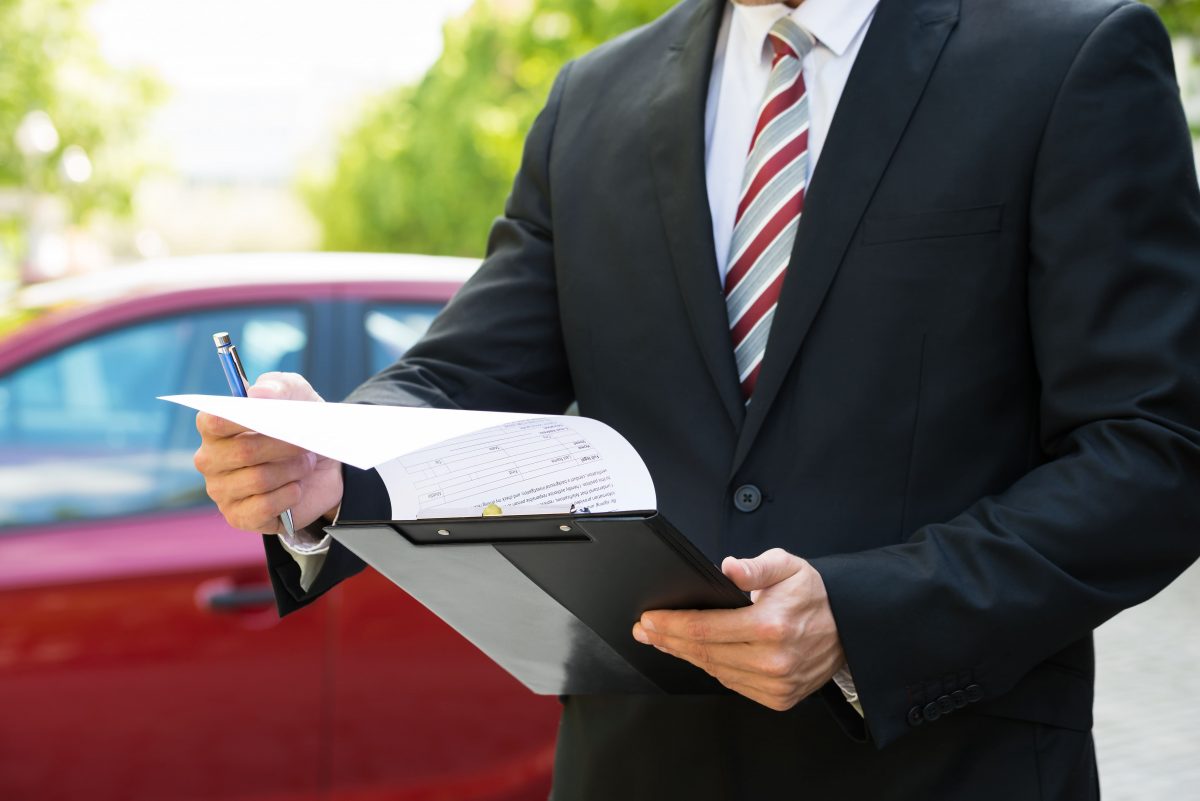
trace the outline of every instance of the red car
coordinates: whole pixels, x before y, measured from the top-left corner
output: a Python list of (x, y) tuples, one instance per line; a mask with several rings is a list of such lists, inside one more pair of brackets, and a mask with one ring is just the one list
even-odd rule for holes
[(275, 612), (258, 536), (228, 529), (207, 498), (191, 457), (199, 442), (191, 411), (154, 399), (166, 393), (227, 393), (210, 334), (230, 330), (251, 376), (275, 369), (302, 372), (325, 398), (337, 399), (406, 350), (475, 266), (475, 262), (425, 257), (315, 254), (180, 258), (28, 290), (33, 302), (54, 303), (86, 297), (88, 302), (46, 316), (0, 343), (0, 799), (16, 801), (213, 799), (446, 800), (546, 798), (558, 702), (533, 695), (397, 588), (370, 570), (336, 589), (311, 608), (281, 621)]

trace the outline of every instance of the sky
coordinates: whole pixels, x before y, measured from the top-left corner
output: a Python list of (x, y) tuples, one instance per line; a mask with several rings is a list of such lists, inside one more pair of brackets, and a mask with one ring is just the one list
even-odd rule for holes
[(188, 181), (286, 184), (308, 160), (328, 158), (338, 131), (348, 125), (364, 99), (385, 89), (417, 79), (437, 59), (442, 47), (441, 28), (446, 19), (467, 10), (469, 0), (99, 0), (91, 11), (91, 22), (107, 60), (120, 66), (145, 65), (155, 69), (171, 89), (171, 97), (156, 116), (151, 127), (155, 140), (163, 145), (171, 166)]

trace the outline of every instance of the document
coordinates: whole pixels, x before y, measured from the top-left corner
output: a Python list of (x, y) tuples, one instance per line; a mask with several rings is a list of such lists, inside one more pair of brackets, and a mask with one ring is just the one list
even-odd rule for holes
[(686, 662), (637, 643), (628, 632), (645, 609), (740, 608), (750, 600), (658, 512), (651, 475), (631, 444), (606, 424), (586, 418), (178, 394), (163, 399), (224, 418), (249, 429), (361, 469), (377, 469), (391, 501), (391, 520), (343, 520), (325, 531), (446, 622), (534, 692), (545, 694), (610, 693), (727, 693), (707, 674)]
[(445, 517), (479, 517), (486, 511), (506, 515), (561, 513), (605, 513), (654, 510), (657, 504), (650, 474), (636, 450), (615, 430), (594, 419), (562, 415), (544, 416), (523, 414), (198, 395), (173, 395), (160, 398), (217, 416), (265, 435), (361, 469), (376, 468), (388, 491), (393, 520)]

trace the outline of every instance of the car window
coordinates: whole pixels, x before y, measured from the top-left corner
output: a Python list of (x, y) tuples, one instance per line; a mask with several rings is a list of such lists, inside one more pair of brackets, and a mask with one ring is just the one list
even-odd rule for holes
[(0, 528), (77, 519), (92, 519), (207, 504), (202, 480), (191, 463), (199, 439), (194, 427), (194, 411), (155, 399), (158, 395), (188, 393), (228, 394), (210, 336), (219, 329), (231, 332), (250, 378), (269, 370), (303, 371), (309, 336), (306, 314), (294, 306), (205, 311), (172, 316), (112, 330), (68, 346), (0, 376)]
[(398, 359), (425, 334), (441, 307), (436, 304), (375, 304), (367, 307), (364, 316), (364, 325), (367, 336), (369, 367), (372, 374), (380, 371)]

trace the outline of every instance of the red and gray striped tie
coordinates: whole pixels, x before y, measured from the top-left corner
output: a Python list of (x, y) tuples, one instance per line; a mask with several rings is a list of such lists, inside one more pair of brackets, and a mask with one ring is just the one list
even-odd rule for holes
[(813, 46), (813, 38), (787, 16), (772, 25), (767, 38), (774, 51), (772, 68), (746, 162), (731, 244), (725, 283), (725, 295), (739, 379), (744, 397), (748, 403), (754, 390), (804, 202), (807, 179), (809, 110), (800, 61)]

